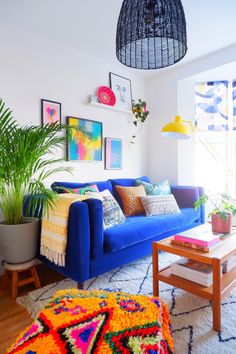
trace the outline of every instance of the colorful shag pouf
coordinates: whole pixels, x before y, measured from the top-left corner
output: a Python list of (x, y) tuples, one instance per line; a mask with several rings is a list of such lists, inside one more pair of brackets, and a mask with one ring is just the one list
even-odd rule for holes
[(133, 353), (160, 354), (173, 353), (173, 342), (171, 333), (169, 313), (166, 304), (156, 297), (150, 297), (143, 295), (132, 295), (118, 292), (100, 291), (86, 291), (72, 289), (68, 290), (58, 291), (48, 304), (39, 314), (37, 318), (32, 325), (21, 334), (9, 350), (8, 353), (38, 354), (47, 353), (53, 354), (66, 353), (79, 353), (83, 354), (92, 353)]

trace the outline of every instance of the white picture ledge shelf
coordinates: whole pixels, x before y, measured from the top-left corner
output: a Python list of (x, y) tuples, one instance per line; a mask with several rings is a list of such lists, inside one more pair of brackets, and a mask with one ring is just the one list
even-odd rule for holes
[(132, 114), (132, 111), (130, 110), (121, 109), (114, 106), (111, 106), (100, 103), (95, 101), (89, 100), (88, 105), (89, 105), (100, 108), (107, 110), (121, 112), (119, 113)]

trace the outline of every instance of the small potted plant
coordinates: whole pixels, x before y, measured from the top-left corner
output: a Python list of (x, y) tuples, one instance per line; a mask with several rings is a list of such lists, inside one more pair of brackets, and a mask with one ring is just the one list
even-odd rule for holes
[[(139, 99), (137, 103), (133, 102), (132, 111), (134, 115), (135, 118), (134, 119), (133, 124), (139, 132), (141, 128), (141, 126), (140, 124), (143, 124), (146, 120), (149, 114), (149, 111), (147, 110), (147, 106), (146, 102)], [(136, 138), (137, 132), (134, 132), (132, 136), (131, 143), (134, 144), (134, 139)]]
[(218, 233), (230, 233), (232, 229), (232, 215), (236, 215), (236, 208), (235, 204), (230, 196), (224, 193), (220, 193), (217, 197), (216, 199), (210, 199), (205, 193), (203, 196), (199, 197), (197, 201), (195, 203), (195, 209), (197, 210), (199, 209), (201, 205), (205, 205), (208, 201), (213, 205), (213, 209), (209, 214), (209, 218), (211, 215), (212, 230), (213, 232)]
[(27, 194), (28, 208), (28, 214), (38, 216), (44, 211), (53, 206), (56, 194), (49, 189), (44, 184), (44, 180), (53, 174), (60, 171), (71, 170), (66, 166), (60, 166), (60, 162), (65, 159), (57, 157), (58, 150), (65, 142), (65, 138), (61, 131), (65, 126), (55, 123), (42, 126), (25, 126), (21, 127), (13, 118), (10, 109), (5, 107), (5, 103), (0, 98), (0, 209), (4, 217), (4, 221), (0, 222), (0, 244), (1, 252), (6, 262), (15, 264), (29, 261), (35, 257), (39, 232), (39, 218), (24, 217), (23, 210), (25, 203), (25, 197)]

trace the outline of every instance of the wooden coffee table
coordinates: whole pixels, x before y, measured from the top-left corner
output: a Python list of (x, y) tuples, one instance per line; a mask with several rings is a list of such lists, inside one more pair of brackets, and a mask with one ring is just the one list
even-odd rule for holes
[[(233, 234), (223, 241), (223, 244), (208, 253), (203, 252), (189, 248), (184, 247), (171, 244), (171, 238), (166, 239), (158, 242), (153, 242), (153, 296), (159, 296), (159, 281), (163, 282), (212, 301), (213, 307), (213, 330), (217, 331), (221, 331), (221, 301), (236, 284), (236, 267), (221, 276), (221, 267), (222, 263), (229, 259), (232, 255), (236, 254), (236, 234)], [(213, 285), (209, 287), (206, 287), (202, 285), (172, 274), (169, 266), (163, 269), (159, 270), (158, 257), (158, 251), (160, 250), (183, 257), (184, 257), (212, 265), (213, 269)]]

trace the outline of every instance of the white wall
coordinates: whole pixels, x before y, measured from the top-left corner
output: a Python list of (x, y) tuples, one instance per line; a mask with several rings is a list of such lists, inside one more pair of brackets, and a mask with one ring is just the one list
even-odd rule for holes
[(104, 171), (104, 161), (96, 163), (73, 162), (75, 163), (65, 163), (75, 168), (73, 176), (62, 174), (52, 178), (62, 180), (68, 179), (84, 181), (104, 179), (119, 176), (137, 176), (146, 172), (145, 159), (145, 128), (142, 132), (143, 136), (138, 138), (136, 144), (130, 147), (128, 143), (132, 132), (132, 115), (92, 107), (86, 104), (89, 94), (94, 94), (100, 85), (109, 85), (109, 71), (113, 72), (131, 79), (134, 99), (145, 98), (146, 92), (144, 81), (131, 74), (130, 70), (125, 68), (121, 71), (121, 66), (114, 66), (83, 54), (47, 38), (7, 23), (1, 22), (0, 27), (1, 36), (4, 40), (3, 51), (0, 57), (0, 96), (6, 101), (8, 106), (13, 110), (15, 118), (22, 124), (41, 124), (40, 99), (44, 98), (61, 102), (63, 122), (67, 115), (95, 120), (103, 122), (103, 136), (123, 138), (123, 169), (119, 171)]
[[(195, 158), (195, 146), (193, 136), (191, 139), (185, 140), (179, 140), (177, 145), (178, 157), (178, 183), (182, 185), (195, 185), (195, 170), (194, 166)], [(182, 120), (187, 120), (194, 123), (195, 111), (195, 80), (192, 78), (178, 81), (178, 112), (181, 112)]]
[(138, 136), (135, 145), (128, 144), (133, 130), (132, 123), (133, 116), (125, 114), (93, 107), (86, 104), (89, 94), (95, 94), (97, 88), (102, 85), (109, 85), (109, 71), (131, 79), (134, 99), (146, 99), (146, 91), (145, 82), (125, 67), (119, 65), (115, 66), (98, 60), (94, 57), (90, 57), (59, 43), (20, 27), (1, 21), (0, 26), (1, 39), (0, 72), (0, 96), (13, 111), (15, 118), (22, 124), (41, 124), (40, 99), (43, 98), (61, 102), (63, 122), (67, 115), (95, 120), (103, 122), (103, 137), (123, 138), (123, 170), (110, 171), (104, 169), (104, 153), (102, 162), (91, 163), (79, 162), (65, 162), (65, 165), (74, 167), (73, 175), (62, 173), (46, 181), (47, 185), (56, 180), (86, 181), (101, 180), (118, 177), (137, 177), (146, 173), (146, 131), (145, 127)]
[[(173, 66), (169, 72), (164, 71), (161, 75), (150, 78), (148, 82), (148, 97), (151, 114), (148, 126), (148, 149), (150, 158), (148, 168), (148, 174), (152, 180), (159, 180), (168, 177), (172, 183), (178, 183), (193, 184), (193, 165), (191, 158), (192, 146), (190, 142), (184, 142), (179, 143), (174, 140), (164, 138), (160, 135), (160, 131), (163, 126), (170, 121), (178, 114), (182, 115), (185, 120), (188, 111), (190, 116), (189, 102), (192, 82), (185, 80), (198, 74), (235, 61), (236, 44), (223, 50), (212, 54), (208, 56), (176, 68)], [(182, 159), (183, 151), (185, 151), (187, 161)], [(178, 89), (180, 87), (181, 97), (178, 96)], [(185, 99), (187, 107), (183, 104)], [(186, 81), (181, 83), (182, 79)], [(182, 88), (186, 85), (185, 89)]]

